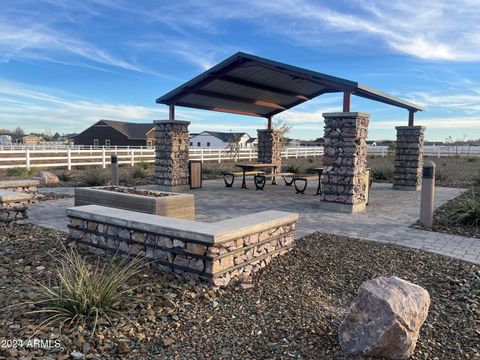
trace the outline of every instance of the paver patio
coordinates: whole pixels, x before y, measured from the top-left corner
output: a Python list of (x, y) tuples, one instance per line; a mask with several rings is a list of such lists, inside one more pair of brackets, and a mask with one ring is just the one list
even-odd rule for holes
[[(319, 197), (314, 195), (317, 185), (317, 181), (310, 181), (305, 195), (295, 194), (293, 187), (287, 187), (282, 184), (266, 186), (264, 191), (255, 191), (252, 179), (248, 182), (249, 190), (240, 189), (237, 181), (233, 188), (225, 188), (222, 180), (204, 181), (202, 189), (187, 191), (195, 194), (197, 220), (209, 222), (269, 209), (296, 212), (300, 214), (297, 232), (298, 237), (317, 231), (388, 243), (423, 249), (432, 252), (450, 256), (480, 265), (480, 239), (470, 238), (409, 228), (418, 218), (420, 202), (420, 192), (392, 190), (392, 184), (374, 183), (370, 196), (370, 203), (366, 211), (354, 214), (345, 214), (319, 209)], [(62, 199), (54, 201), (48, 201), (33, 206), (30, 211), (30, 221), (40, 226), (62, 231), (67, 231), (67, 220), (64, 209), (73, 205), (73, 199)], [(452, 188), (436, 187), (435, 207), (459, 195), (463, 190)], [(73, 188), (48, 188), (40, 190), (73, 193)], [(142, 188), (155, 189), (154, 185)]]

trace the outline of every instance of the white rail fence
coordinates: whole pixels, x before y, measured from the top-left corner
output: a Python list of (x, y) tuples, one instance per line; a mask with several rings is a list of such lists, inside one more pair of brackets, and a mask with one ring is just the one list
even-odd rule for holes
[[(0, 169), (20, 167), (33, 168), (65, 168), (70, 170), (74, 167), (81, 166), (100, 166), (104, 169), (109, 164), (111, 155), (117, 155), (118, 163), (125, 164), (133, 166), (137, 163), (141, 162), (154, 163), (154, 148), (135, 148), (131, 147), (127, 148), (114, 147), (108, 148), (87, 148), (87, 149), (73, 148), (33, 149), (29, 148), (12, 150), (8, 149), (0, 149)], [(251, 161), (257, 158), (257, 153), (256, 149), (241, 149), (238, 153), (234, 154), (227, 149), (194, 148), (189, 150), (189, 160), (214, 161), (221, 163), (222, 161), (245, 160)], [(294, 148), (285, 148), (282, 152), (282, 157), (287, 158), (294, 158), (314, 156), (323, 156), (323, 147), (296, 147)]]
[[(480, 156), (480, 146), (453, 146), (424, 146), (424, 155), (429, 156), (434, 156), (438, 158), (445, 157), (466, 156), (464, 157), (476, 156)], [(388, 146), (368, 146), (368, 154), (379, 155), (383, 157), (387, 156), (388, 152)]]

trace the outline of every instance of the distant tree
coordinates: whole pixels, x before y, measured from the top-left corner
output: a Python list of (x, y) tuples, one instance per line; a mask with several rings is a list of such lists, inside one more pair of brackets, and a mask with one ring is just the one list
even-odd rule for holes
[(235, 161), (236, 162), (238, 160), (240, 151), (240, 146), (241, 134), (237, 133), (232, 133), (231, 131), (228, 141), (228, 147), (231, 160)]
[(17, 136), (21, 136), (25, 135), (25, 133), (23, 129), (19, 126), (14, 130), (14, 134)]
[(278, 131), (280, 133), (281, 137), (281, 141), (284, 146), (286, 146), (286, 137), (287, 135), (290, 131), (292, 127), (289, 123), (284, 120), (280, 119), (276, 119), (273, 124), (273, 129)]

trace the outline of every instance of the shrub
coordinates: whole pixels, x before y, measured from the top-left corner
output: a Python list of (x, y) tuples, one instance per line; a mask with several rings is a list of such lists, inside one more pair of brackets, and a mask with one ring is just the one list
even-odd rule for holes
[(394, 176), (393, 172), (393, 168), (389, 167), (385, 167), (381, 168), (373, 168), (371, 174), (372, 178), (375, 180), (380, 181), (384, 181), (393, 182)]
[(286, 165), (284, 168), (284, 172), (292, 172), (290, 173), (300, 174), (301, 172), (301, 171), (300, 167), (293, 165)]
[(310, 165), (311, 164), (315, 162), (315, 159), (311, 157), (309, 157), (308, 159), (307, 157), (307, 161)]
[(476, 194), (474, 189), (472, 187), (472, 190), (466, 194), (456, 202), (453, 205), (449, 215), (451, 223), (470, 225), (478, 226), (480, 223), (480, 198)]
[(215, 164), (204, 164), (203, 168), (202, 169), (202, 173), (205, 175), (209, 175), (220, 176), (224, 174), (227, 171), (226, 168), (222, 167), (221, 165)]
[(471, 162), (470, 163), (478, 161), (478, 157), (468, 157), (467, 160), (467, 162)]
[(42, 324), (47, 325), (59, 320), (64, 324), (68, 321), (80, 321), (84, 323), (93, 323), (94, 330), (100, 316), (108, 319), (112, 315), (122, 315), (122, 310), (131, 300), (129, 294), (136, 288), (141, 287), (139, 283), (135, 286), (128, 285), (128, 281), (135, 275), (141, 272), (145, 267), (145, 263), (138, 258), (131, 260), (114, 258), (108, 261), (102, 256), (92, 266), (73, 249), (68, 250), (64, 248), (64, 252), (59, 252), (59, 257), (53, 274), (53, 278), (46, 284), (36, 281), (36, 293), (38, 300), (34, 302), (40, 309), (32, 312), (48, 314), (48, 318)]
[(305, 173), (308, 174), (318, 174), (317, 170), (314, 169), (316, 168), (310, 167), (306, 169)]
[(73, 174), (67, 171), (63, 171), (57, 175), (60, 181), (65, 182), (67, 182), (73, 179), (74, 178)]
[(152, 164), (145, 161), (146, 160), (142, 160), (136, 165), (140, 168), (146, 171), (150, 169)]
[(108, 176), (105, 174), (99, 169), (94, 168), (87, 171), (86, 171), (83, 177), (83, 183), (87, 186), (103, 186), (108, 184), (109, 180)]
[(438, 181), (446, 181), (448, 178), (447, 174), (443, 171), (438, 168), (435, 171), (435, 180)]
[(131, 171), (130, 173), (132, 178), (136, 179), (149, 177), (148, 176), (148, 174), (147, 169), (143, 169), (145, 168), (139, 166), (135, 166)]
[(9, 177), (19, 177), (23, 178), (30, 177), (36, 174), (39, 170), (35, 168), (31, 168), (28, 170), (27, 168), (21, 167), (16, 167), (14, 168), (10, 168), (6, 170), (6, 175)]

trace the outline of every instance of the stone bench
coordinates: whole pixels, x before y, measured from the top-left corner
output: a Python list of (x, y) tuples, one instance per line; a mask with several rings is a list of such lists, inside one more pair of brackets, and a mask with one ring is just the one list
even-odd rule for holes
[(69, 239), (97, 254), (108, 252), (131, 256), (143, 256), (166, 272), (172, 273), (187, 279), (201, 280), (219, 286), (226, 286), (231, 281), (246, 277), (262, 268), (277, 256), (285, 253), (294, 246), (294, 235), (298, 214), (276, 211), (266, 211), (210, 223), (185, 220), (94, 205), (87, 205), (67, 209), (67, 215), (70, 219)]
[(21, 223), (28, 219), (28, 212), (27, 214), (29, 200), (31, 199), (31, 195), (23, 193), (0, 189), (0, 226), (5, 226), (15, 222), (19, 222)]
[(28, 203), (36, 203), (38, 199), (38, 195), (37, 190), (38, 192), (39, 180), (24, 179), (26, 180), (10, 180), (0, 181), (0, 190), (5, 190), (17, 192), (20, 192), (31, 195), (30, 196)]

